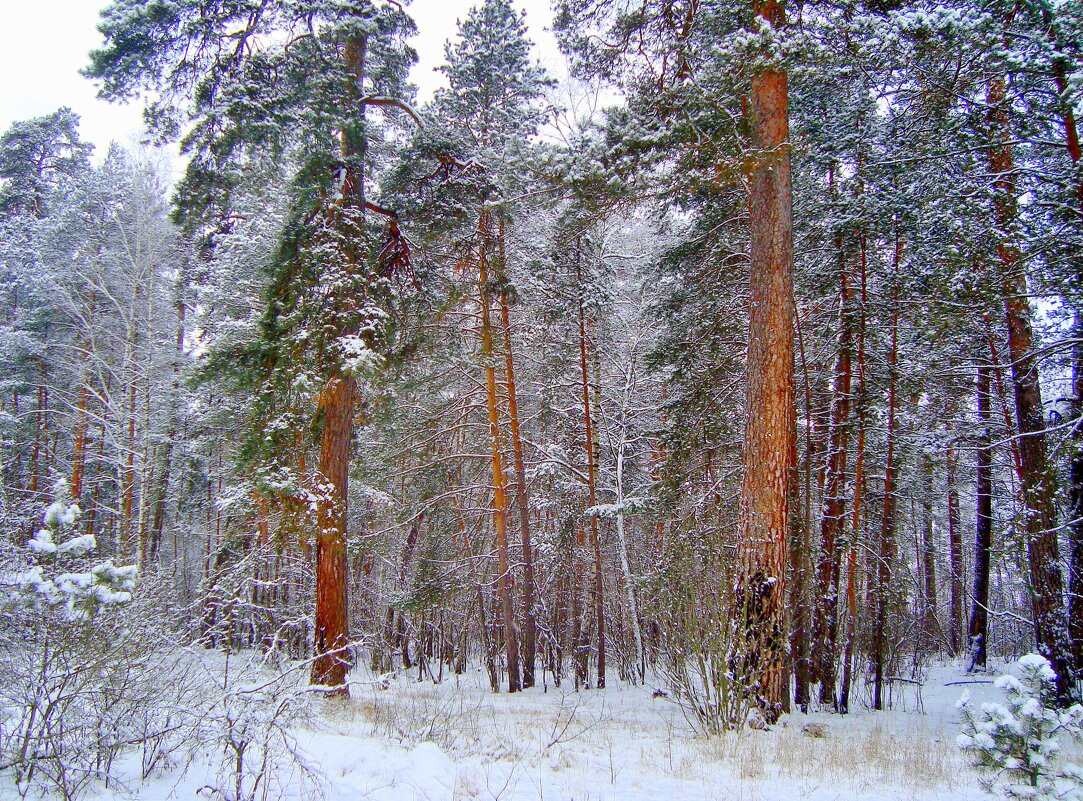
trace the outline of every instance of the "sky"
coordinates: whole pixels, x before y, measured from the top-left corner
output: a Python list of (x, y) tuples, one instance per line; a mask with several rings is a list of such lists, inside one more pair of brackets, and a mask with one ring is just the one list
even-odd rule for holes
[[(139, 105), (118, 105), (97, 100), (95, 84), (78, 73), (87, 62), (86, 53), (101, 43), (96, 27), (100, 10), (108, 5), (108, 0), (0, 0), (0, 133), (14, 121), (47, 114), (66, 104), (80, 115), (82, 140), (94, 143), (101, 155), (113, 139), (129, 146), (139, 141), (142, 119)], [(421, 58), (411, 77), (419, 87), (422, 100), (428, 99), (444, 79), (434, 68), (443, 62), (443, 43), (456, 34), (456, 24), (478, 0), (414, 0), (408, 7), (420, 31), (413, 43)], [(515, 0), (516, 8), (525, 9), (532, 39), (537, 44), (536, 55), (554, 73), (562, 72), (563, 60), (547, 27), (551, 19), (549, 0)]]

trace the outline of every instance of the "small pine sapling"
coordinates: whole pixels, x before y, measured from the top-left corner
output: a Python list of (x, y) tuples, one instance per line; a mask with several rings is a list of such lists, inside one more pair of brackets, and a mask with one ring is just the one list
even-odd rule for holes
[(133, 565), (116, 567), (110, 559), (91, 565), (90, 554), (98, 547), (93, 535), (73, 535), (75, 525), (80, 515), (80, 508), (71, 498), (67, 482), (60, 478), (54, 487), (54, 500), (43, 514), (43, 525), (27, 543), (36, 564), (16, 576), (15, 584), (23, 600), (34, 606), (63, 607), (70, 620), (89, 620), (103, 607), (128, 602), (135, 587), (137, 568)]
[(1061, 737), (1079, 740), (1083, 728), (1083, 706), (1076, 704), (1066, 710), (1055, 707), (1055, 674), (1049, 662), (1039, 654), (1028, 654), (1017, 662), (1019, 676), (1003, 675), (994, 684), (1005, 693), (1005, 704), (985, 702), (977, 710), (970, 704), (969, 693), (964, 693), (957, 705), (962, 715), (962, 731), (957, 738), (957, 744), (972, 760), (973, 765), (983, 774), (982, 785), (990, 792), (998, 782), (1003, 782), (1008, 798), (1042, 801), (1083, 801), (1083, 768), (1064, 759), (1061, 753)]

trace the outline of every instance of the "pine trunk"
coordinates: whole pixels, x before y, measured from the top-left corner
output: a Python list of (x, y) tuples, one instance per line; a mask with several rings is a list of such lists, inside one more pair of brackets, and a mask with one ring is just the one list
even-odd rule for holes
[(949, 445), (946, 455), (949, 557), (950, 582), (949, 587), (950, 599), (949, 622), (950, 627), (949, 644), (951, 655), (956, 657), (960, 652), (963, 621), (963, 558), (957, 478), (958, 455), (954, 445)]
[(855, 393), (855, 420), (857, 431), (856, 456), (854, 474), (854, 492), (851, 533), (847, 562), (847, 625), (844, 651), (842, 684), (840, 692), (839, 711), (845, 715), (849, 711), (853, 664), (857, 633), (857, 570), (859, 549), (862, 543), (862, 520), (865, 478), (864, 473), (865, 445), (865, 339), (867, 288), (867, 247), (864, 234), (861, 243), (860, 280), (860, 310), (856, 337), (857, 365), (857, 385)]
[(969, 628), (970, 671), (986, 669), (988, 637), (988, 610), (990, 583), (992, 532), (992, 441), (989, 366), (980, 365), (977, 372), (977, 399), (979, 438), (977, 450), (975, 552), (973, 600)]
[(534, 687), (535, 681), (536, 647), (535, 586), (531, 535), (529, 489), (526, 481), (525, 466), (520, 428), (508, 299), (506, 290), (502, 286), (500, 298), (505, 350), (505, 363), (507, 380), (508, 412), (516, 481), (516, 494), (520, 524), (520, 533), (523, 564), (523, 581), (522, 594), (523, 612), (522, 651), (523, 665), (522, 684), (524, 688)]
[[(606, 651), (602, 562), (598, 521), (593, 509), (596, 505), (596, 475), (595, 452), (591, 411), (590, 385), (588, 371), (588, 353), (586, 320), (583, 300), (580, 296), (578, 306), (578, 325), (586, 455), (587, 459), (588, 494), (590, 536), (590, 544), (593, 552), (594, 570), (593, 600), (597, 645), (597, 688), (602, 689), (606, 684)], [(581, 286), (583, 281), (581, 262), (582, 256), (581, 247), (577, 247), (576, 253), (578, 278)]]
[(493, 520), (496, 538), (498, 565), (498, 592), (502, 613), (508, 672), (509, 693), (521, 690), (517, 631), (512, 599), (507, 534), (507, 491), (500, 432), (491, 317), (491, 302), (488, 272), (491, 221), (486, 211), (479, 227), (482, 243), (478, 261), (481, 314), (481, 354), (485, 366), (487, 411), (491, 450), (491, 471), (494, 495), (493, 504)]
[(311, 672), (311, 683), (329, 688), (329, 694), (348, 697), (349, 693), (346, 676), (350, 666), (347, 590), (347, 558), (346, 537), (349, 458), (355, 400), (357, 390), (354, 378), (333, 378), (327, 382), (321, 394), (320, 403), (323, 419), (320, 459), (320, 471), (325, 482), (330, 484), (324, 491), (319, 508), (316, 559), (315, 657)]
[(1039, 650), (1051, 663), (1056, 674), (1056, 692), (1061, 704), (1069, 701), (1074, 667), (1064, 606), (1063, 581), (1060, 571), (1053, 475), (1048, 464), (1045, 446), (1043, 409), (1024, 266), (1012, 233), (1018, 227), (1016, 195), (1005, 77), (995, 75), (987, 83), (987, 100), (992, 137), (988, 153), (990, 171), (994, 176), (994, 214), (998, 234), (1001, 238), (997, 248), (1002, 267), (1009, 354), (1019, 439), (1019, 451), (1022, 470), (1022, 494), (1026, 512), (1026, 535), (1036, 642)]
[(891, 607), (893, 565), (896, 549), (895, 487), (897, 468), (894, 455), (895, 437), (899, 314), (898, 309), (899, 269), (902, 257), (903, 243), (896, 230), (892, 273), (890, 343), (887, 358), (888, 371), (886, 449), (883, 509), (883, 523), (880, 537), (875, 597), (876, 611), (873, 636), (873, 664), (874, 676), (873, 709), (884, 709), (884, 691), (887, 655), (887, 620)]
[[(743, 454), (743, 475), (740, 493), (736, 595), (736, 668), (768, 722), (774, 722), (781, 713), (786, 672), (785, 614), (789, 486), (792, 466), (792, 435), (795, 424), (794, 391), (792, 212), (787, 73), (779, 67), (767, 67), (753, 76), (750, 99), (752, 139), (757, 161), (750, 176), (749, 219), (750, 228), (751, 296), (747, 362), (747, 392)], [(785, 28), (785, 10), (776, 0), (755, 0), (753, 12), (777, 30)]]
[(852, 339), (850, 307), (852, 300), (845, 262), (839, 242), (840, 260), (840, 294), (838, 348), (835, 369), (824, 495), (822, 505), (820, 547), (817, 569), (817, 603), (814, 640), (817, 653), (817, 671), (820, 681), (820, 704), (828, 704), (837, 709), (836, 682), (838, 600), (841, 561), (837, 541), (844, 524), (847, 456), (852, 375)]
[(926, 454), (922, 458), (921, 529), (920, 544), (923, 584), (921, 612), (921, 619), (925, 650), (930, 653), (937, 651), (940, 630), (937, 614), (938, 607), (937, 594), (933, 507), (934, 469), (931, 457)]

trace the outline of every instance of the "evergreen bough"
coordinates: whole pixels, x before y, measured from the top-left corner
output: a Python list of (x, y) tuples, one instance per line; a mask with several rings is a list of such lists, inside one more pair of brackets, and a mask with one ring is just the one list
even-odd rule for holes
[(968, 693), (964, 693), (957, 705), (962, 714), (963, 726), (956, 743), (972, 760), (974, 765), (983, 775), (982, 784), (990, 793), (998, 783), (1003, 782), (1007, 797), (1015, 799), (1035, 799), (1039, 801), (1080, 801), (1083, 797), (1083, 768), (1061, 757), (1061, 740), (1064, 736), (1077, 741), (1083, 732), (1083, 705), (1076, 704), (1067, 709), (1056, 709), (1055, 674), (1049, 662), (1039, 654), (1028, 654), (1017, 662), (1019, 676), (1003, 675), (994, 684), (1004, 692), (1006, 703), (985, 702), (977, 710), (971, 705)]

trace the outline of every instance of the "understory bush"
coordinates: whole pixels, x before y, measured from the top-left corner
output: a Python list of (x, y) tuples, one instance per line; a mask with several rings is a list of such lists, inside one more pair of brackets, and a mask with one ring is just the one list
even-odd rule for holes
[(1003, 675), (994, 682), (1005, 693), (1005, 703), (984, 702), (975, 710), (965, 693), (958, 703), (964, 724), (956, 742), (983, 776), (983, 785), (991, 792), (997, 784), (1002, 785), (1008, 797), (1041, 801), (1083, 801), (1083, 768), (1065, 759), (1062, 750), (1062, 740), (1079, 740), (1083, 725), (1083, 706), (1076, 704), (1067, 709), (1056, 709), (1054, 683), (1056, 676), (1048, 661), (1040, 655), (1028, 654), (1017, 662), (1019, 676)]

